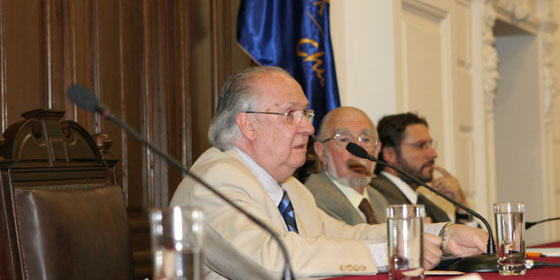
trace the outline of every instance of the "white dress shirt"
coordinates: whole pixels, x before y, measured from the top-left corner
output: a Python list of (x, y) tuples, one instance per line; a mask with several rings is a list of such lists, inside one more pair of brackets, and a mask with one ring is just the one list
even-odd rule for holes
[(416, 191), (411, 188), (408, 184), (398, 177), (392, 174), (385, 171), (380, 172), (393, 183), (405, 196), (411, 203), (412, 204), (417, 204), (418, 199), (418, 195)]
[(352, 205), (357, 211), (364, 222), (368, 221), (367, 220), (364, 213), (359, 209), (359, 205), (364, 198), (368, 200), (371, 205), (371, 200), (365, 187), (363, 190), (363, 193), (361, 194), (351, 187), (342, 184), (333, 178), (326, 171), (325, 173), (327, 176), (334, 184), (345, 196)]
[(240, 149), (234, 146), (234, 150), (238, 153), (245, 163), (249, 168), (255, 175), (264, 188), (271, 198), (275, 205), (279, 205), (282, 199), (283, 195), (283, 191), (279, 183), (265, 170), (253, 160), (253, 159)]

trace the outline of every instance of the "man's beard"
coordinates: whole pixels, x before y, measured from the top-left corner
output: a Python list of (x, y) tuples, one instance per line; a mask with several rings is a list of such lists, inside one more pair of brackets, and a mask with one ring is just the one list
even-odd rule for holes
[(368, 185), (371, 180), (373, 171), (373, 166), (370, 171), (366, 169), (366, 164), (361, 161), (351, 159), (346, 162), (347, 166), (350, 170), (357, 170), (356, 174), (361, 171), (362, 175), (348, 176), (340, 177), (338, 176), (334, 162), (329, 152), (325, 149), (324, 153), (327, 161), (327, 171), (330, 176), (335, 180), (341, 184), (350, 187), (359, 187)]
[[(403, 158), (400, 152), (397, 152), (397, 159), (398, 167), (407, 173), (418, 179), (424, 183), (431, 182), (433, 178), (433, 172), (429, 172), (429, 174), (427, 175), (423, 175), (423, 169), (428, 165), (434, 165), (436, 161), (432, 160), (431, 160), (422, 165), (420, 169), (417, 170), (410, 166)], [(416, 185), (418, 184), (412, 181), (408, 178), (399, 174), (399, 177), (404, 181), (408, 183), (409, 184)]]

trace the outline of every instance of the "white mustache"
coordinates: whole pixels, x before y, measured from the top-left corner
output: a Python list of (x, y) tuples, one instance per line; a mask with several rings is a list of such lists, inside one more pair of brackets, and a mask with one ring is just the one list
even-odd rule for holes
[(367, 165), (368, 162), (365, 160), (359, 160), (351, 159), (347, 161), (347, 167), (355, 172), (359, 172), (359, 170), (354, 170), (358, 168), (363, 168), (363, 175), (367, 176), (371, 176), (372, 174), (373, 168), (368, 168)]
[(364, 168), (367, 168), (367, 160), (363, 160), (349, 159), (347, 162), (347, 166), (350, 167), (350, 166), (354, 166), (358, 165)]

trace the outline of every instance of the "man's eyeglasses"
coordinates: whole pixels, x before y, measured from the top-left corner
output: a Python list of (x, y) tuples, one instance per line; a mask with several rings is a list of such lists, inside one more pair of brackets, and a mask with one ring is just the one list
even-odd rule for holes
[(310, 123), (312, 123), (315, 115), (313, 110), (291, 110), (289, 111), (284, 113), (274, 112), (268, 112), (250, 111), (246, 111), (243, 113), (256, 114), (262, 114), (281, 115), (286, 116), (288, 124), (295, 124), (293, 123), (299, 124), (303, 118), (305, 116)]
[(437, 147), (437, 142), (433, 139), (429, 141), (422, 141), (415, 143), (402, 143), (404, 144), (412, 146), (417, 149), (424, 150), (428, 150), (431, 146), (431, 148), (436, 149)]
[(367, 149), (377, 146), (381, 143), (379, 139), (372, 135), (364, 134), (359, 135), (361, 136), (355, 137), (347, 133), (336, 133), (333, 137), (322, 140), (317, 141), (321, 143), (325, 143), (333, 139), (337, 145), (341, 146), (346, 147), (348, 143), (353, 142), (359, 144), (363, 147)]

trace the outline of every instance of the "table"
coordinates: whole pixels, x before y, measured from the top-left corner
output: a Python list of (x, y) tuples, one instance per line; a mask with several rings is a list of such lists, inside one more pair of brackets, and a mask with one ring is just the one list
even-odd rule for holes
[[(527, 271), (526, 275), (522, 276), (513, 276), (509, 277), (501, 276), (497, 273), (478, 273), (482, 278), (486, 280), (501, 279), (499, 280), (520, 279), (542, 279), (546, 280), (551, 279), (560, 279), (560, 267), (543, 267), (539, 268), (534, 268)], [(331, 278), (328, 278), (332, 280), (379, 280), (388, 279), (388, 274), (387, 273), (371, 276), (350, 276)], [(560, 257), (541, 257), (537, 258), (528, 258), (537, 261), (549, 263), (560, 263)], [(425, 276), (424, 280), (440, 280), (451, 279), (458, 276)], [(556, 242), (552, 243), (536, 246), (532, 246), (532, 248), (543, 248), (560, 247), (560, 242)]]

